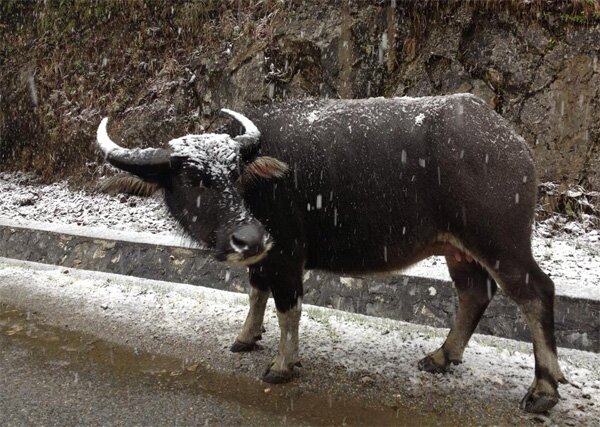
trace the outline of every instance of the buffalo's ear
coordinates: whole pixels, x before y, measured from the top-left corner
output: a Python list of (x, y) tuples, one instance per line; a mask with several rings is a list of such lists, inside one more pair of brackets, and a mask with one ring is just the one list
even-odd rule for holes
[(105, 179), (98, 187), (99, 191), (109, 194), (125, 193), (144, 197), (148, 197), (160, 190), (160, 186), (156, 183), (148, 182), (136, 176), (128, 174), (119, 174)]
[(281, 178), (288, 170), (288, 165), (274, 158), (266, 156), (261, 156), (256, 158), (245, 166), (242, 177), (243, 182), (253, 181), (260, 178), (264, 179)]

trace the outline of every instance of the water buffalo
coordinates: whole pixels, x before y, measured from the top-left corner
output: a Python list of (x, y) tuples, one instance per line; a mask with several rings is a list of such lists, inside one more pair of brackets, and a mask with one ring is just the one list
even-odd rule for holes
[(459, 305), (455, 321), (443, 346), (418, 362), (421, 370), (443, 373), (450, 363), (459, 363), (469, 339), (499, 285), (519, 306), (528, 323), (534, 342), (535, 378), (520, 406), (530, 412), (544, 412), (558, 403), (557, 383), (565, 381), (557, 360), (553, 313), (554, 283), (538, 266), (532, 255), (530, 237), (536, 199), (536, 178), (531, 150), (505, 120), (474, 95), (458, 94), (434, 97), (351, 100), (305, 100), (248, 109), (245, 115), (224, 109), (245, 130), (240, 133), (189, 135), (170, 141), (167, 148), (129, 149), (118, 147), (107, 135), (107, 118), (102, 120), (97, 133), (98, 146), (111, 164), (163, 189), (166, 204), (183, 229), (193, 238), (206, 244), (220, 261), (248, 265), (251, 288), (249, 313), (231, 351), (250, 351), (260, 337), (265, 307), (270, 291), (274, 297), (281, 333), (278, 352), (262, 378), (271, 383), (288, 381), (298, 360), (298, 330), (303, 292), (303, 269), (321, 269), (345, 274), (396, 271), (434, 254), (444, 255), (458, 294)]

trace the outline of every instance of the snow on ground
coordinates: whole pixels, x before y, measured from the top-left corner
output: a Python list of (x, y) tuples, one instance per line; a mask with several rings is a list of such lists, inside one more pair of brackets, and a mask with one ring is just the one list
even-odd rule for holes
[(143, 198), (123, 195), (110, 195), (79, 190), (70, 190), (65, 182), (60, 182), (49, 185), (37, 185), (31, 176), (23, 174), (0, 173), (0, 217), (16, 219), (33, 220), (41, 222), (69, 224), (81, 226), (91, 226), (119, 230), (145, 232), (156, 234), (171, 234), (176, 232), (177, 226), (166, 210), (160, 197)]
[[(162, 239), (177, 239), (185, 244), (190, 244), (182, 240), (175, 222), (166, 210), (159, 195), (149, 198), (121, 195), (116, 196), (69, 189), (65, 182), (39, 186), (31, 176), (17, 173), (0, 173), (0, 218), (97, 228), (121, 231), (114, 236), (121, 239), (124, 232), (140, 232), (160, 235)], [(554, 279), (558, 294), (600, 300), (600, 231), (586, 228), (577, 223), (559, 224), (555, 217), (536, 225), (533, 241), (534, 254), (540, 265)], [(406, 274), (450, 280), (443, 258), (432, 257), (407, 270)]]
[[(100, 339), (123, 340), (130, 345), (139, 345), (138, 339), (161, 345), (170, 353), (179, 351), (175, 342), (166, 338), (172, 336), (185, 343), (185, 349), (218, 369), (229, 369), (236, 371), (257, 372), (276, 350), (279, 330), (271, 299), (267, 311), (262, 344), (265, 350), (244, 355), (229, 353), (227, 349), (241, 326), (247, 310), (247, 298), (238, 294), (206, 288), (44, 265), (0, 258), (0, 300), (15, 306), (38, 312), (51, 322), (51, 318), (60, 325), (98, 335)], [(466, 351), (463, 364), (456, 366), (447, 375), (433, 375), (418, 371), (415, 362), (425, 354), (436, 349), (444, 340), (447, 330), (348, 313), (326, 308), (304, 305), (300, 328), (301, 340), (300, 354), (305, 366), (296, 384), (313, 380), (322, 385), (331, 379), (338, 381), (333, 372), (341, 372), (343, 377), (357, 375), (385, 385), (387, 394), (404, 393), (434, 404), (445, 396), (456, 396), (464, 407), (496, 406), (504, 400), (517, 415), (517, 404), (534, 377), (533, 358), (531, 344), (475, 334)], [(560, 363), (567, 378), (579, 388), (568, 385), (560, 385), (561, 401), (544, 422), (561, 425), (594, 425), (600, 418), (600, 358), (599, 354), (559, 348)]]

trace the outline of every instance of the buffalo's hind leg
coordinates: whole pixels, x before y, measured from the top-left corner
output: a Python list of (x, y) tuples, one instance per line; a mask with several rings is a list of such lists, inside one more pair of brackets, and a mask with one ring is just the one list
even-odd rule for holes
[(495, 282), (483, 267), (476, 262), (458, 261), (452, 256), (446, 256), (447, 265), (458, 295), (458, 308), (455, 320), (446, 340), (442, 346), (419, 361), (419, 369), (429, 372), (436, 373), (445, 372), (450, 363), (459, 364), (462, 360), (463, 352), (469, 340), (496, 291), (497, 287)]
[(269, 295), (269, 289), (260, 289), (251, 281), (249, 296), (249, 311), (241, 331), (230, 349), (233, 352), (247, 352), (256, 349), (256, 342), (262, 338), (262, 328), (265, 310)]
[(493, 273), (500, 285), (509, 297), (517, 303), (527, 322), (532, 336), (535, 361), (535, 378), (527, 393), (521, 402), (521, 408), (529, 412), (539, 413), (547, 411), (557, 403), (559, 398), (558, 389), (558, 383), (566, 382), (558, 362), (554, 328), (554, 282), (538, 267), (530, 252), (522, 257), (508, 256), (504, 258), (500, 257), (500, 267)]

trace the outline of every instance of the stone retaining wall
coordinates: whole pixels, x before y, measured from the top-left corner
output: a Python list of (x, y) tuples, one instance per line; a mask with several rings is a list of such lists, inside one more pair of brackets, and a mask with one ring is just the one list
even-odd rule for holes
[[(230, 267), (215, 261), (204, 250), (165, 245), (106, 239), (14, 226), (0, 225), (0, 256), (73, 268), (87, 269), (168, 281), (180, 282), (238, 292), (247, 292), (246, 269)], [(456, 312), (457, 298), (450, 282), (426, 278), (401, 275), (358, 277), (343, 277), (318, 271), (305, 272), (305, 302), (347, 311), (439, 327), (449, 327)], [(600, 353), (600, 301), (588, 300), (559, 296), (556, 300), (557, 345)], [(498, 336), (530, 342), (529, 332), (514, 303), (498, 293), (488, 308), (477, 330), (478, 333)]]

